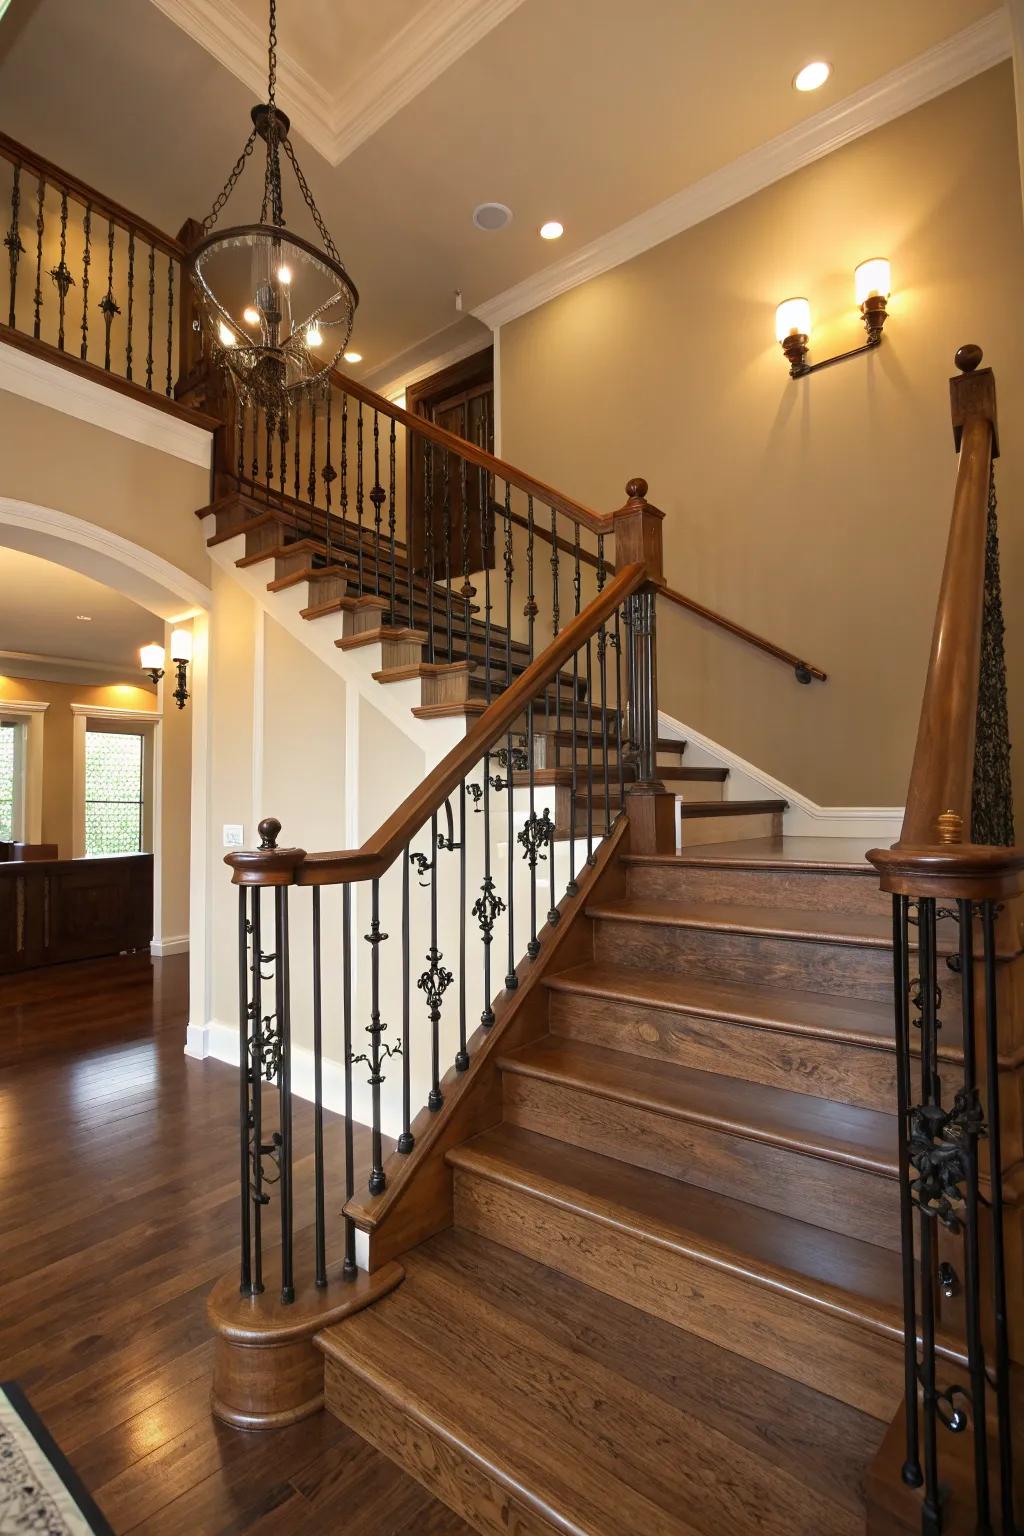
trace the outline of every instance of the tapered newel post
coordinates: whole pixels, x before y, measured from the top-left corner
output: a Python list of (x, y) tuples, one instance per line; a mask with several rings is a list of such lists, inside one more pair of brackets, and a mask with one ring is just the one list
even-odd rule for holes
[(638, 476), (626, 484), (627, 503), (614, 514), (616, 568), (636, 562), (645, 563), (650, 579), (628, 601), (624, 612), (629, 710), (629, 732), (637, 779), (626, 786), (625, 803), (630, 823), (632, 851), (643, 853), (671, 853), (675, 848), (674, 799), (657, 776), (658, 709), (656, 625), (656, 600), (658, 589), (664, 585), (662, 545), (663, 512), (646, 501), (647, 482)]

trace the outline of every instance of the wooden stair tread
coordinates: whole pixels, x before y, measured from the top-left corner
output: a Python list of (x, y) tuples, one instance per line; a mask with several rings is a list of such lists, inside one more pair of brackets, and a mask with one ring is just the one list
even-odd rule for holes
[(517, 1529), (575, 1536), (716, 1536), (728, 1528), (771, 1536), (858, 1536), (863, 1526), (858, 1482), (881, 1437), (881, 1426), (859, 1413), (477, 1236), (448, 1231), (406, 1256), (407, 1280), (384, 1301), (318, 1336), (327, 1358), (329, 1404), (332, 1361), (339, 1365), (338, 1408), (344, 1418), (344, 1378), (349, 1373), (370, 1384), (404, 1419), (429, 1431), (460, 1461), (486, 1477), (513, 1506), (479, 1529)]
[(892, 919), (886, 914), (862, 914), (707, 902), (685, 903), (670, 899), (633, 897), (593, 903), (587, 909), (592, 917), (648, 924), (656, 924), (805, 940), (892, 949)]
[(901, 1262), (897, 1253), (713, 1191), (504, 1123), (447, 1152), (448, 1164), (526, 1192), (652, 1242), (690, 1254), (854, 1320), (897, 1337), (902, 1331)]
[(582, 994), (665, 1010), (690, 1013), (762, 1027), (844, 1041), (856, 1045), (894, 1050), (895, 1046), (893, 1006), (888, 1002), (739, 983), (723, 983), (673, 972), (660, 973), (636, 967), (587, 962), (545, 978), (549, 990)]
[(878, 880), (877, 873), (864, 856), (865, 843), (855, 839), (816, 837), (785, 836), (777, 838), (764, 838), (698, 845), (673, 854), (628, 854), (623, 856), (623, 863), (635, 865), (700, 866), (708, 865), (739, 868), (766, 868), (820, 870), (834, 870)]
[(549, 1035), (499, 1058), (500, 1069), (578, 1090), (743, 1137), (891, 1177), (897, 1174), (897, 1123), (894, 1115), (664, 1062), (657, 1062), (623, 1052)]
[(712, 816), (737, 816), (782, 813), (787, 809), (788, 802), (780, 799), (761, 799), (759, 800), (703, 801), (689, 800), (680, 802), (681, 815), (685, 818), (696, 818)]

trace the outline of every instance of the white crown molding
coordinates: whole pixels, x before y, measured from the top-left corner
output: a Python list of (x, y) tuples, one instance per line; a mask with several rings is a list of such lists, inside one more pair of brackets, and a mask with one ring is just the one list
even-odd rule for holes
[[(377, 368), (363, 380), (367, 387), (384, 396), (393, 402), (411, 386), (430, 376), (491, 346), (493, 338), (482, 332), (414, 364), (406, 365), (403, 361), (411, 351), (418, 352), (425, 343), (399, 354)], [(447, 331), (443, 330), (435, 334), (441, 338)]]
[(1007, 59), (1011, 53), (1011, 30), (1006, 12), (1001, 8), (885, 75), (868, 86), (816, 114), (546, 268), (474, 308), (472, 313), (493, 329), (660, 244), (750, 196), (778, 180), (818, 160)]
[[(102, 686), (110, 684), (122, 684), (128, 681), (135, 668), (109, 661), (46, 655), (37, 653), (0, 650), (0, 672), (10, 677)], [(146, 684), (140, 676), (137, 685), (132, 677), (132, 685), (142, 687)]]
[(108, 529), (59, 510), (0, 496), (0, 545), (23, 549), (97, 579), (166, 619), (185, 607), (203, 610), (212, 607), (212, 593), (209, 588), (162, 557)]
[(131, 708), (76, 702), (70, 702), (70, 709), (73, 716), (81, 716), (99, 721), (124, 722), (140, 723), (152, 726), (160, 724), (163, 718), (162, 711), (158, 709), (148, 710), (140, 710)]
[(77, 374), (5, 343), (0, 343), (0, 391), (7, 391), (205, 469), (211, 466), (212, 432)]
[[(288, 54), (278, 50), (278, 94), (295, 130), (335, 167), (520, 5), (523, 0), (431, 0), (429, 7), (411, 19), (361, 71), (356, 81), (334, 96)], [(263, 100), (266, 93), (266, 38), (232, 0), (151, 0), (155, 5)]]
[(44, 713), (50, 706), (49, 702), (25, 700), (14, 700), (0, 699), (0, 715), (39, 715)]

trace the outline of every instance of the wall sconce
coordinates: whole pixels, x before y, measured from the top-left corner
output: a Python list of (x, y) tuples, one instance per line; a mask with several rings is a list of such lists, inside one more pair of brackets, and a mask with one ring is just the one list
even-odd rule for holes
[[(192, 659), (192, 636), (190, 630), (176, 629), (171, 634), (171, 657), (176, 669), (176, 687), (172, 695), (179, 709), (183, 709), (189, 696), (187, 688), (187, 668)], [(165, 648), (155, 642), (140, 647), (140, 667), (149, 674), (155, 684), (164, 676)]]
[(860, 346), (813, 364), (807, 363), (811, 322), (809, 301), (805, 298), (791, 298), (782, 302), (776, 310), (776, 334), (790, 367), (790, 376), (796, 379), (875, 348), (881, 344), (891, 286), (890, 262), (884, 258), (871, 258), (859, 264), (854, 273), (856, 298), (867, 334), (867, 341)]

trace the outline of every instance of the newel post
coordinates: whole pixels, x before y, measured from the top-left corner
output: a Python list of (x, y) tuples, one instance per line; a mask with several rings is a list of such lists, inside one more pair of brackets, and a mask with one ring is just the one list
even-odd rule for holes
[(659, 588), (664, 586), (662, 543), (663, 512), (646, 500), (647, 482), (638, 476), (626, 484), (627, 503), (614, 514), (616, 563), (618, 569), (633, 563), (645, 563), (650, 578), (627, 602), (625, 614), (628, 653), (629, 731), (637, 766), (637, 779), (626, 787), (626, 807), (630, 822), (632, 850), (643, 853), (672, 853), (675, 848), (674, 798), (657, 778), (658, 704), (656, 625), (656, 599)]

